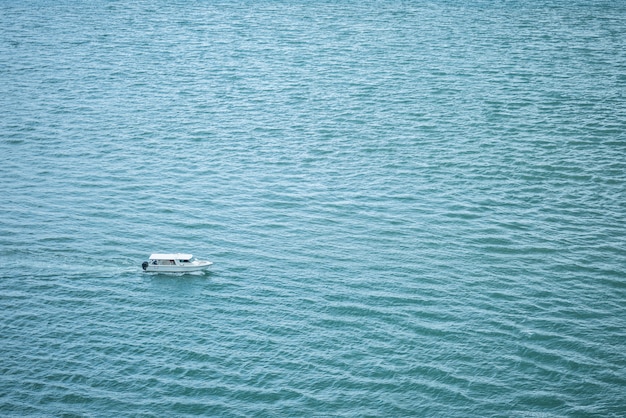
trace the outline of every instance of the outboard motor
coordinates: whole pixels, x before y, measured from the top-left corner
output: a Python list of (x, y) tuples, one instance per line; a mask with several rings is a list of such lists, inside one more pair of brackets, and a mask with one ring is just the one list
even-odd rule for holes
[(149, 264), (147, 261), (145, 261), (142, 263), (142, 267), (144, 271), (146, 270)]

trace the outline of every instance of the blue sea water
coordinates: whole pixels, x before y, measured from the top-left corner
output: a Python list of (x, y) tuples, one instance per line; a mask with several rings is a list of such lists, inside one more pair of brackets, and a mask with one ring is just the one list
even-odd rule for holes
[[(626, 3), (622, 1), (290, 1), (5, 1), (0, 2), (0, 305), (0, 415), (13, 416), (626, 416)], [(208, 273), (159, 276), (143, 272), (140, 265), (150, 253), (181, 251), (215, 262)]]

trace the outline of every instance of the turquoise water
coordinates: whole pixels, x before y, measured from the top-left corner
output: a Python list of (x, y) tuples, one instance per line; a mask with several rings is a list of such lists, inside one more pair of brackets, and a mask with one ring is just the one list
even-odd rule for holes
[[(0, 415), (12, 416), (626, 416), (626, 3), (553, 0), (548, 2), (262, 1), (15, 2), (0, 2), (0, 218)], [(187, 252), (215, 262), (208, 273), (184, 275), (144, 274), (140, 264), (153, 252)]]

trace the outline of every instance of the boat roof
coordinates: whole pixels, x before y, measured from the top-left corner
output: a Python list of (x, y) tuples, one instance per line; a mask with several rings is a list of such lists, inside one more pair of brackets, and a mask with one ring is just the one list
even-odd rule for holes
[(193, 257), (192, 254), (178, 253), (154, 253), (156, 254), (151, 254), (149, 258), (152, 260), (160, 260), (158, 259), (165, 260), (170, 260), (174, 259), (187, 260), (191, 259)]

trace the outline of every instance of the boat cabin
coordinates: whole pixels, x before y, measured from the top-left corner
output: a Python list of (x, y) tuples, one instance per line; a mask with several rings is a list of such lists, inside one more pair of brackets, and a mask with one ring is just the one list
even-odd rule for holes
[(190, 254), (174, 253), (176, 254), (152, 254), (149, 258), (149, 263), (152, 265), (165, 265), (163, 266), (172, 265), (182, 265), (185, 263), (190, 263), (194, 255)]

